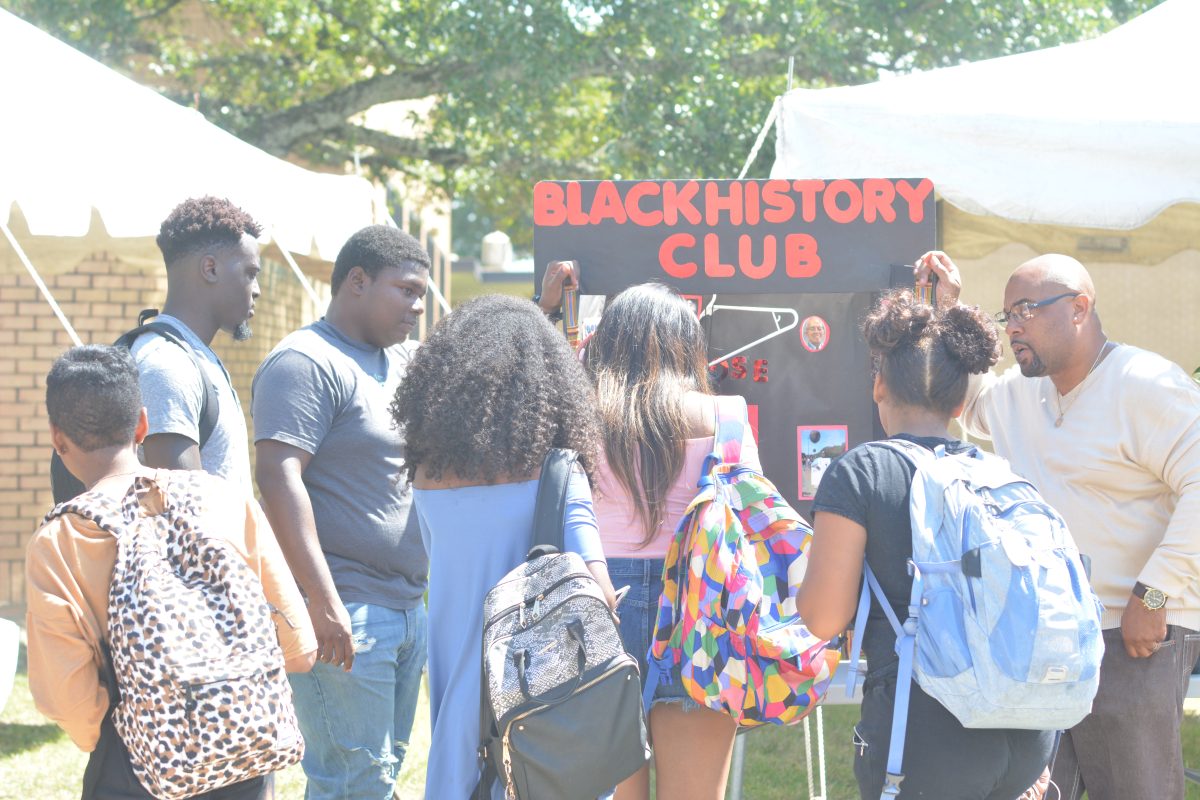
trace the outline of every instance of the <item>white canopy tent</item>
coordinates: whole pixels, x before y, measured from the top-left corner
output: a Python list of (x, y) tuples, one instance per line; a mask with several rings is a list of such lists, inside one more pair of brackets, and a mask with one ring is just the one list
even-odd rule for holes
[(1019, 221), (1123, 230), (1140, 226), (1175, 202), (1200, 201), (1200, 108), (1193, 85), (1195, 34), (1200, 28), (1200, 1), (1170, 0), (1096, 40), (883, 80), (867, 85), (816, 90), (795, 89), (782, 96), (778, 109), (776, 155), (772, 178), (915, 176), (931, 178), (942, 199), (965, 211)]
[(0, 127), (0, 223), (8, 223), (15, 205), (32, 237), (82, 237), (95, 234), (94, 215), (112, 238), (154, 237), (167, 213), (184, 198), (209, 194), (230, 198), (265, 225), (280, 249), (330, 261), (353, 231), (386, 217), (373, 186), (361, 177), (315, 173), (267, 154), (206, 121), (199, 112), (177, 104), (119, 74), (7, 12), (0, 9), (0, 99), (5, 121)]

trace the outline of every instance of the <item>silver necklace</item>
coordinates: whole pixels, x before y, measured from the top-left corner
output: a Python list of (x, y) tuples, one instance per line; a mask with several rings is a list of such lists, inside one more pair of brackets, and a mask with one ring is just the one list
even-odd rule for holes
[(1078, 392), (1081, 388), (1083, 383), (1096, 368), (1103, 356), (1108, 346), (1109, 341), (1106, 337), (1093, 363), (1084, 377), (1076, 387), (1066, 394), (1073, 395), (1065, 407), (1063, 404), (1064, 395), (1058, 393), (1056, 388), (1058, 415), (1055, 423), (1055, 427), (1061, 427), (1063, 420), (1065, 414), (1074, 403), (1078, 396)]

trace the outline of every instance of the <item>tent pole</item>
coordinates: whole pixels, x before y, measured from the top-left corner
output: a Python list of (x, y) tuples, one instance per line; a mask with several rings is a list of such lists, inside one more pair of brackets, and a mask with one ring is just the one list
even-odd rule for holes
[(438, 287), (435, 281), (430, 281), (428, 285), (434, 296), (445, 314), (449, 314), (451, 312), (451, 308), (444, 296)]
[(0, 228), (40, 291), (46, 301), (76, 346), (83, 345), (82, 341), (37, 271), (16, 239), (6, 222), (0, 220)]
[(298, 265), (289, 251), (272, 232), (272, 238), (278, 247), (285, 260), (308, 295), (314, 306), (317, 313), (320, 313), (321, 306), (321, 302), (319, 297)]
[(765, 139), (767, 133), (775, 121), (778, 114), (781, 103), (781, 98), (776, 96), (767, 118), (764, 122), (753, 147), (744, 164), (741, 171), (738, 176), (738, 180), (742, 180), (757, 157), (760, 149)]

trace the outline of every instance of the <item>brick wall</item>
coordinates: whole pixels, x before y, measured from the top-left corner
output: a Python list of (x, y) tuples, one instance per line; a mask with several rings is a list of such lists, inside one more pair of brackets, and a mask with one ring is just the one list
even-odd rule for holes
[[(0, 605), (24, 603), (23, 552), (39, 518), (52, 506), (49, 478), (50, 441), (44, 406), (44, 377), (54, 359), (73, 343), (27, 274), (23, 271), (0, 275)], [(161, 307), (167, 289), (164, 268), (143, 269), (126, 264), (110, 254), (99, 253), (82, 262), (72, 271), (42, 276), (83, 341), (109, 343), (135, 324), (138, 312), (145, 307)], [(257, 365), (284, 335), (318, 317), (329, 300), (328, 284), (310, 279), (322, 302), (317, 309), (287, 265), (264, 257), (260, 281), (262, 292), (253, 322), (254, 338), (238, 344), (220, 332), (213, 346), (228, 368), (249, 419), (250, 384)]]

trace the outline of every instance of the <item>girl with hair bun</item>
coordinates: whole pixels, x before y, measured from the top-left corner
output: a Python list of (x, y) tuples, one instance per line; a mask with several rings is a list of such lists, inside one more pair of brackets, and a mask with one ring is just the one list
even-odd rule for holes
[[(845, 630), (856, 610), (865, 557), (900, 620), (906, 618), (912, 580), (905, 567), (913, 552), (908, 499), (916, 466), (894, 449), (880, 442), (869, 442), (853, 448), (827, 469), (813, 502), (814, 532), (807, 573), (798, 598), (798, 610), (814, 634), (829, 639)], [(1000, 357), (997, 333), (989, 319), (976, 308), (956, 305), (939, 309), (915, 302), (909, 290), (887, 294), (865, 319), (861, 329), (872, 354), (875, 372), (873, 394), (888, 438), (908, 440), (926, 448), (961, 452), (971, 447), (949, 434), (949, 422), (962, 412), (970, 375), (986, 372)], [(968, 729), (913, 681), (903, 759), (905, 777), (898, 798), (936, 798), (942, 800), (1013, 800), (1032, 786), (1044, 769), (1052, 752), (1053, 731)], [(860, 720), (853, 733), (855, 774), (863, 800), (879, 798), (884, 783), (897, 681), (896, 635), (874, 595), (865, 630), (858, 631), (868, 663)]]

